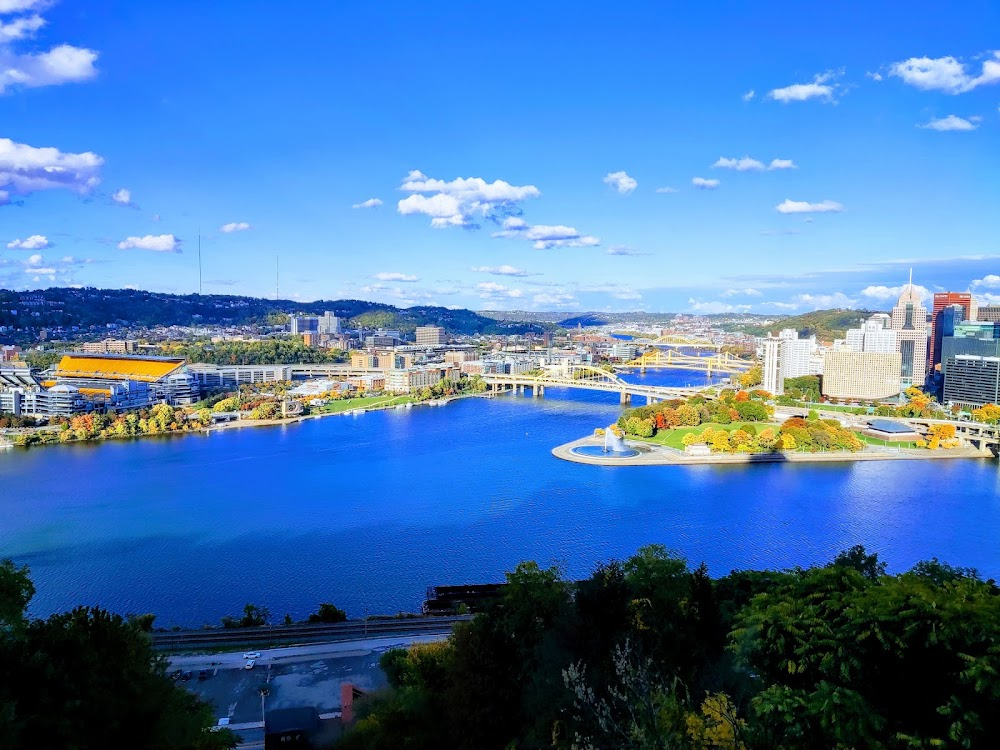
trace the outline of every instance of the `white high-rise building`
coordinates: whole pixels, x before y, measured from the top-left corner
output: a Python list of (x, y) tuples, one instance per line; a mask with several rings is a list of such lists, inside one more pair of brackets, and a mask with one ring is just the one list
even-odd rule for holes
[(330, 335), (335, 335), (341, 333), (341, 327), (339, 318), (330, 311), (325, 311), (323, 315), (318, 320), (318, 333)]
[(883, 313), (877, 313), (862, 323), (861, 327), (857, 329), (851, 329), (846, 332), (847, 350), (854, 352), (890, 353), (897, 351), (897, 333), (891, 329), (891, 317)]
[(801, 377), (811, 374), (811, 356), (816, 347), (815, 336), (805, 339), (800, 339), (798, 333), (795, 329), (783, 329), (778, 336), (781, 348), (780, 359), (780, 374), (782, 379)]
[(926, 378), (927, 352), (928, 346), (927, 310), (913, 284), (911, 271), (910, 281), (904, 288), (891, 315), (891, 326), (897, 337), (896, 350), (901, 354), (901, 386), (903, 390), (914, 385), (919, 387), (924, 385)]
[(781, 351), (781, 340), (769, 337), (762, 339), (762, 379), (761, 388), (774, 395), (780, 395), (784, 393), (780, 367)]

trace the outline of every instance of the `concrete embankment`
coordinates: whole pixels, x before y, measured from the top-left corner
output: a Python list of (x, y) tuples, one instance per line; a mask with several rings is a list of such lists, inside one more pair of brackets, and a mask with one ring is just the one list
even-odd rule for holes
[(553, 456), (564, 460), (593, 465), (612, 466), (699, 465), (772, 463), (828, 463), (870, 461), (903, 460), (983, 459), (992, 457), (970, 448), (943, 449), (934, 451), (923, 449), (893, 449), (883, 450), (869, 448), (861, 452), (811, 453), (782, 452), (758, 454), (737, 454), (715, 453), (710, 455), (694, 456), (661, 445), (637, 441), (629, 441), (628, 446), (639, 451), (637, 455), (623, 457), (582, 455), (572, 452), (577, 447), (603, 445), (603, 439), (590, 436), (555, 447), (552, 451)]

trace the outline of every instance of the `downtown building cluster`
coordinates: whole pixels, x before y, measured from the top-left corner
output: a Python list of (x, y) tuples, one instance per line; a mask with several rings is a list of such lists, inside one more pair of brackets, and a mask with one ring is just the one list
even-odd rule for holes
[(904, 288), (890, 313), (876, 313), (827, 347), (820, 344), (814, 338), (800, 338), (796, 330), (787, 329), (758, 341), (762, 364), (762, 388), (778, 395), (784, 393), (784, 380), (808, 375), (821, 375), (822, 394), (829, 399), (862, 402), (891, 401), (912, 386), (935, 393), (944, 404), (970, 410), (988, 403), (996, 403), (1000, 397), (1000, 307), (979, 307), (970, 293), (943, 292), (934, 294), (932, 309), (928, 310), (911, 280)]

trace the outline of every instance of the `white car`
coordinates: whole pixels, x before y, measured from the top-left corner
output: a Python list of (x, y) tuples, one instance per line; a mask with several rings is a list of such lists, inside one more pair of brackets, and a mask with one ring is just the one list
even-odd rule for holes
[(250, 659), (245, 663), (245, 668), (246, 670), (250, 670), (254, 668), (255, 664), (255, 659)]
[(247, 660), (260, 658), (261, 656), (260, 652), (248, 652), (243, 654), (243, 659), (247, 659)]

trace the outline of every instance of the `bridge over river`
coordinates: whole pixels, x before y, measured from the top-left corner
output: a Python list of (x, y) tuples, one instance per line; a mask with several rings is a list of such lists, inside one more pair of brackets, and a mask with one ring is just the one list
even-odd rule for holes
[(701, 393), (707, 398), (714, 398), (714, 394), (706, 391), (706, 387), (673, 387), (642, 385), (626, 381), (615, 374), (589, 365), (573, 364), (560, 371), (549, 371), (538, 374), (521, 373), (517, 374), (489, 374), (481, 376), (494, 394), (512, 390), (520, 394), (530, 388), (534, 397), (543, 397), (546, 387), (570, 388), (618, 393), (622, 404), (630, 404), (633, 396), (645, 396), (648, 404), (671, 399), (682, 399)]

